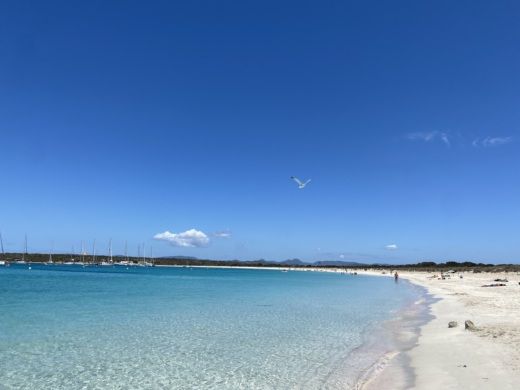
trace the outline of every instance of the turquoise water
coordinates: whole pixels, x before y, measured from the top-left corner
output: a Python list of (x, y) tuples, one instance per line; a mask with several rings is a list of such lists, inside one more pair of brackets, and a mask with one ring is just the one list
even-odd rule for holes
[(0, 267), (0, 389), (329, 389), (354, 387), (358, 375), (376, 359), (381, 350), (363, 351), (362, 345), (375, 330), (381, 331), (381, 323), (418, 299), (420, 292), (410, 284), (385, 278), (316, 272), (283, 272), (276, 270), (220, 269), (210, 268), (168, 268), (49, 266), (32, 264), (32, 271), (25, 266)]

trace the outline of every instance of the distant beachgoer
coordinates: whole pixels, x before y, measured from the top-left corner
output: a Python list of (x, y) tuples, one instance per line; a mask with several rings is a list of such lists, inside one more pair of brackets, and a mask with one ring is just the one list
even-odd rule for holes
[(399, 277), (398, 272), (397, 274), (397, 270), (394, 274), (394, 278), (395, 282), (397, 282)]

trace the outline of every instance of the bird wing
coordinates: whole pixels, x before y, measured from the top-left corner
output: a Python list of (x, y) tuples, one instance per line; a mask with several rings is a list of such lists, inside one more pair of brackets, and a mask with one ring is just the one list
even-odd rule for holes
[(306, 185), (311, 182), (311, 179), (309, 179), (303, 184)]
[(296, 177), (292, 176), (291, 175), (291, 179), (293, 179), (297, 184), (301, 186), (302, 185), (304, 184)]

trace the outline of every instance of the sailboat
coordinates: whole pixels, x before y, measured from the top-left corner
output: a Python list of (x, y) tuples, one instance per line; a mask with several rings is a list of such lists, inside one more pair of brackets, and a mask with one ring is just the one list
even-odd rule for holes
[(85, 252), (84, 243), (82, 239), (81, 244), (80, 261), (78, 264), (85, 266)]
[(149, 261), (145, 261), (145, 266), (153, 267), (155, 266), (153, 258), (153, 248), (154, 247), (150, 246), (150, 256), (148, 260)]
[(49, 252), (49, 260), (44, 264), (48, 265), (52, 265), (54, 263), (52, 258), (53, 244), (51, 246), (51, 250)]
[(73, 245), (72, 247), (71, 256), (69, 261), (62, 263), (65, 265), (74, 265), (75, 263), (75, 257), (74, 259), (75, 253), (75, 249)]
[(137, 264), (138, 266), (142, 266), (142, 263), (140, 262), (141, 256), (141, 246), (139, 243), (137, 250)]
[(128, 252), (128, 245), (127, 241), (125, 241), (124, 258), (124, 260), (120, 260), (120, 261), (115, 263), (115, 265), (126, 266), (133, 265), (133, 263), (129, 261)]
[(96, 251), (95, 253), (96, 247), (96, 240), (94, 239), (92, 248), (91, 261), (88, 261), (88, 251), (84, 249), (82, 240), (82, 247), (81, 262), (78, 264), (82, 264), (83, 268), (92, 265), (96, 265)]
[[(147, 261), (145, 254), (145, 245), (143, 242), (143, 266), (148, 267), (154, 266), (152, 265), (154, 264), (150, 261)], [(150, 248), (150, 259), (147, 260), (150, 260), (153, 254), (153, 251), (151, 245)]]
[(143, 256), (141, 261), (141, 245), (138, 245), (138, 261), (137, 265), (140, 266), (144, 266), (144, 256), (145, 258), (144, 249), (144, 243), (143, 246)]
[(93, 244), (92, 261), (92, 265), (97, 265), (96, 262), (96, 241), (94, 238)]
[(16, 263), (21, 264), (26, 264), (27, 252), (27, 234), (25, 234), (24, 249), (24, 250), (22, 254), (22, 258), (21, 260), (17, 260)]
[(109, 258), (110, 260), (108, 262), (104, 260), (101, 263), (102, 266), (109, 266), (113, 265), (112, 248), (112, 239), (110, 239), (109, 242)]
[(3, 240), (1, 232), (0, 233), (0, 241), (1, 251), (0, 266), (5, 266), (9, 264), (5, 261), (5, 255), (4, 251)]
[(49, 258), (47, 262), (44, 264), (49, 265), (50, 265), (54, 263), (52, 257), (52, 252), (49, 252)]
[(138, 261), (137, 265), (138, 265), (141, 267), (147, 267), (151, 265), (151, 264), (146, 262), (146, 250), (144, 242), (143, 245), (143, 256), (141, 259), (141, 246), (140, 244), (137, 248), (137, 257)]
[(154, 247), (150, 246), (150, 265), (153, 267), (155, 267), (155, 262), (153, 256), (153, 248)]

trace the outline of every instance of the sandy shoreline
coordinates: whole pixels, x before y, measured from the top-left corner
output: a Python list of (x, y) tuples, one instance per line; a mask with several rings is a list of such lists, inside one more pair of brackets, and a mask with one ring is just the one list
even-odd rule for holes
[[(397, 335), (405, 340), (397, 350), (388, 351), (367, 373), (357, 387), (364, 390), (381, 389), (502, 389), (518, 389), (520, 384), (520, 273), (474, 273), (470, 272), (454, 273), (444, 279), (439, 279), (440, 273), (400, 271), (400, 278), (425, 288), (432, 299), (416, 302), (431, 314), (428, 322), (419, 324), (419, 335), (412, 324), (417, 318), (412, 314), (401, 323), (406, 326)], [(238, 268), (282, 271), (352, 273), (372, 276), (391, 277), (387, 270), (384, 275), (381, 270), (338, 269), (330, 268), (326, 269), (285, 267), (188, 266), (195, 268)], [(507, 279), (506, 286), (496, 287), (481, 287), (485, 285), (495, 283), (495, 279)], [(478, 329), (473, 331), (465, 330), (464, 322), (470, 319)], [(449, 321), (456, 321), (459, 326), (448, 328)]]
[[(402, 388), (427, 389), (518, 389), (520, 384), (520, 276), (516, 273), (462, 273), (463, 279), (456, 273), (445, 279), (431, 278), (435, 273), (415, 272), (403, 272), (399, 275), (417, 285), (424, 286), (436, 301), (432, 303), (430, 309), (433, 319), (420, 328), (420, 334), (415, 346), (409, 350), (400, 352), (408, 359), (407, 363), (413, 371), (414, 384), (403, 386), (400, 379), (403, 375), (401, 363), (397, 361), (390, 361), (363, 389), (398, 389)], [(480, 287), (485, 284), (495, 283), (494, 279), (508, 279), (505, 287)], [(472, 320), (479, 330), (471, 331), (465, 329), (464, 324), (466, 320)], [(448, 328), (449, 321), (457, 321), (458, 327)], [(381, 275), (381, 272), (368, 271), (361, 274)]]
[[(477, 273), (467, 272), (451, 274), (449, 278), (439, 279), (440, 273), (412, 272), (400, 272), (400, 277), (425, 288), (433, 299), (419, 304), (429, 305), (431, 320), (421, 325), (419, 335), (408, 335), (406, 331), (400, 336), (414, 338), (415, 344), (398, 352), (391, 351), (380, 359), (370, 371), (370, 378), (366, 378), (359, 387), (366, 390), (379, 389), (475, 389), (518, 389), (520, 384), (520, 273)], [(282, 270), (330, 272), (346, 272), (343, 269), (303, 269), (289, 267), (273, 269)], [(380, 276), (390, 277), (388, 270), (384, 276), (381, 271), (353, 269), (347, 272), (355, 272), (361, 275)], [(482, 285), (494, 283), (494, 279), (508, 279), (505, 287), (482, 287)], [(466, 320), (471, 320), (479, 330), (474, 331), (466, 330), (464, 325)], [(448, 328), (449, 321), (457, 321), (458, 327)]]
[[(420, 325), (419, 334), (412, 334), (413, 325), (401, 331), (398, 337), (403, 338), (400, 352), (390, 351), (377, 362), (369, 372), (369, 376), (359, 388), (368, 389), (469, 389), (518, 389), (520, 384), (520, 273), (474, 273), (470, 272), (456, 273), (439, 280), (440, 273), (412, 272), (400, 272), (400, 277), (426, 289), (431, 299), (417, 303), (428, 306), (431, 317), (428, 322)], [(347, 272), (355, 272), (360, 275), (381, 276), (391, 277), (388, 272), (384, 275), (379, 271), (353, 269)], [(494, 279), (508, 279), (505, 287), (482, 287), (483, 285), (495, 283)], [(305, 270), (288, 267), (284, 270), (305, 271), (346, 272), (342, 269)], [(466, 320), (471, 320), (479, 330), (474, 331), (466, 330), (464, 325)], [(457, 321), (457, 327), (448, 328), (449, 321)], [(416, 321), (411, 314), (409, 321)], [(414, 345), (408, 345), (411, 339)]]

